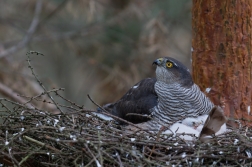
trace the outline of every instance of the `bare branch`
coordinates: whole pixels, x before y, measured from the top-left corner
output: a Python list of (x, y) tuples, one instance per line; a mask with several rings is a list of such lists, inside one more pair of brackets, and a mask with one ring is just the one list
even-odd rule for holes
[(23, 104), (26, 103), (26, 104), (25, 104), (28, 108), (33, 109), (35, 108), (29, 103), (27, 103), (26, 102), (26, 100), (21, 97), (16, 94), (18, 93), (15, 93), (15, 91), (11, 89), (2, 83), (0, 81), (0, 93), (5, 96), (8, 97), (13, 100), (21, 104)]
[(25, 36), (18, 44), (0, 52), (0, 58), (2, 58), (6, 56), (10, 55), (25, 47), (31, 40), (33, 35), (37, 28), (39, 24), (39, 17), (41, 12), (42, 6), (42, 0), (37, 0), (34, 16), (31, 23), (26, 35)]

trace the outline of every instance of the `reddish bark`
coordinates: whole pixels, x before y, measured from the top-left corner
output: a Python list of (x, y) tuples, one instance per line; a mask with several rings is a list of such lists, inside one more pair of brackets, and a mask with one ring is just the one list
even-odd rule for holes
[(192, 45), (193, 50), (192, 53), (193, 80), (199, 85), (204, 92), (208, 88), (212, 88), (208, 95), (215, 104), (222, 106), (227, 116), (238, 119), (242, 118), (246, 120), (252, 120), (252, 117), (250, 113), (252, 94), (251, 95), (252, 86), (251, 82), (252, 74), (251, 66), (252, 56), (251, 57), (252, 49), (251, 39), (252, 25), (252, 0), (234, 0), (230, 1), (216, 0), (193, 0), (192, 19), (193, 36)]

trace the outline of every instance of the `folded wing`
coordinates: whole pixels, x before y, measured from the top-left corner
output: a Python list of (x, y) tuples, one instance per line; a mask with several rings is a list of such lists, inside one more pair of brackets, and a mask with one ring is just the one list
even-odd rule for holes
[[(129, 89), (123, 97), (116, 102), (114, 103), (110, 103), (103, 106), (104, 109), (110, 113), (133, 123), (139, 123), (144, 122), (149, 120), (149, 118), (144, 116), (145, 115), (150, 115), (151, 113), (150, 109), (156, 106), (157, 104), (158, 98), (154, 88), (154, 86), (156, 82), (156, 78), (147, 78), (143, 80), (142, 80)], [(144, 115), (142, 116), (132, 115), (129, 114), (139, 114)]]

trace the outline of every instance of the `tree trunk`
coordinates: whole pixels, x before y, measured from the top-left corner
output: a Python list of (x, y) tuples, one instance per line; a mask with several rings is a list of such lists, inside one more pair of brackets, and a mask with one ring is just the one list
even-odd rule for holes
[(252, 52), (251, 36), (252, 28), (252, 0), (232, 0), (228, 1), (218, 0), (193, 0), (192, 19), (193, 38), (192, 41), (192, 58), (193, 78), (196, 84), (198, 84), (202, 90), (206, 92), (215, 105), (220, 105), (224, 110), (226, 115), (231, 118), (249, 120), (247, 123), (251, 124), (252, 117), (250, 111), (252, 98), (251, 94), (252, 88), (251, 80), (252, 76), (251, 64), (252, 58), (251, 54)]

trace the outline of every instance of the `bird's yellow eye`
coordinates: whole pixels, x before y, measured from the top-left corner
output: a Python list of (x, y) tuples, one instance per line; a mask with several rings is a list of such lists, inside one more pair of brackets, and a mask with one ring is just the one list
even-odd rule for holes
[(171, 62), (167, 62), (166, 65), (168, 68), (172, 68), (173, 67), (173, 63)]

